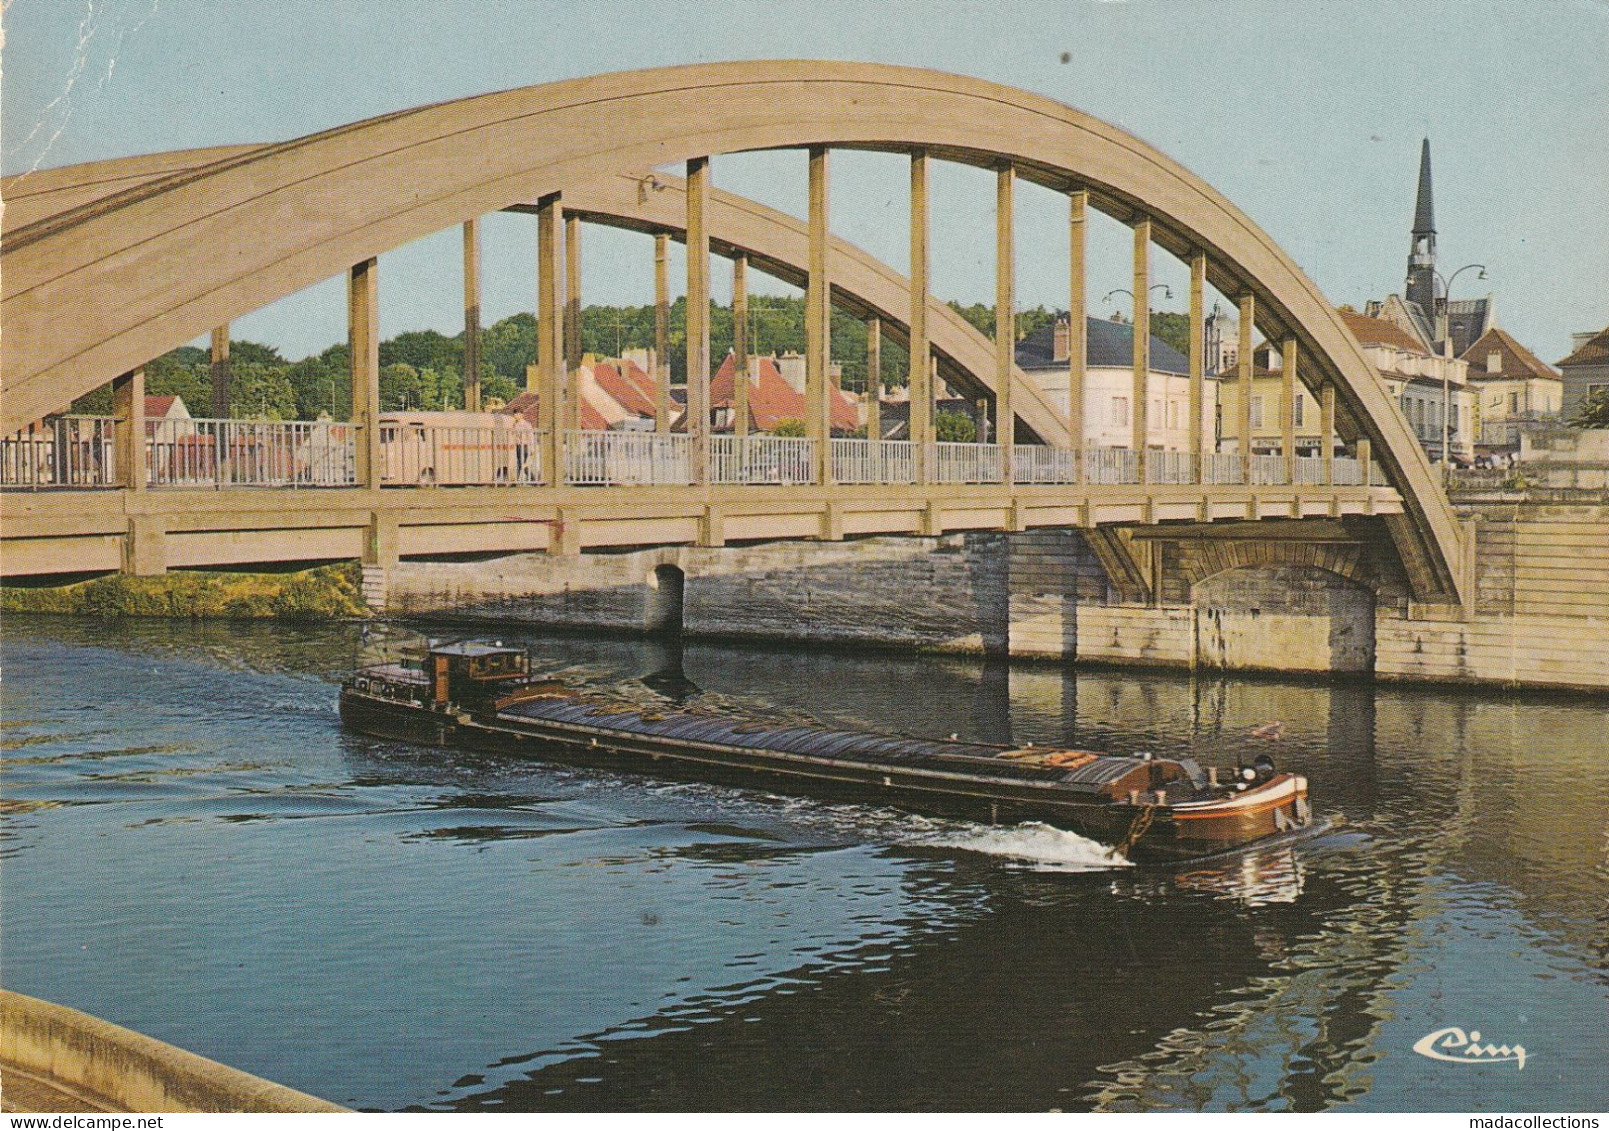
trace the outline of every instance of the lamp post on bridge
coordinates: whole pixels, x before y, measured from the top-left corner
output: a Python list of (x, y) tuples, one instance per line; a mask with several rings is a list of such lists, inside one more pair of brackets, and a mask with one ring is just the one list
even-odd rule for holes
[[(1131, 442), (1135, 450), (1140, 481), (1144, 481), (1147, 474), (1146, 465), (1152, 425), (1148, 416), (1151, 364), (1148, 338), (1140, 338), (1140, 320), (1134, 291), (1126, 288), (1118, 288), (1108, 292), (1101, 300), (1103, 304), (1119, 293), (1128, 295), (1131, 299), (1131, 320), (1134, 355), (1134, 385), (1131, 395), (1135, 403), (1130, 408), (1134, 432)], [(1148, 316), (1145, 320), (1145, 334), (1150, 335), (1149, 294), (1160, 289), (1167, 300), (1173, 298), (1171, 288), (1165, 283), (1156, 283), (1146, 290)], [(1137, 271), (1136, 284), (1140, 281)]]
[(1465, 271), (1475, 269), (1479, 271), (1477, 280), (1487, 279), (1485, 265), (1472, 263), (1459, 268), (1448, 277), (1444, 277), (1438, 272), (1433, 272), (1442, 285), (1442, 295), (1439, 301), (1439, 309), (1435, 314), (1437, 321), (1437, 329), (1445, 350), (1445, 355), (1442, 360), (1443, 410), (1441, 447), (1440, 451), (1443, 468), (1443, 483), (1447, 482), (1448, 470), (1450, 466), (1450, 381), (1447, 360), (1451, 357), (1450, 304), (1450, 294), (1452, 283)]

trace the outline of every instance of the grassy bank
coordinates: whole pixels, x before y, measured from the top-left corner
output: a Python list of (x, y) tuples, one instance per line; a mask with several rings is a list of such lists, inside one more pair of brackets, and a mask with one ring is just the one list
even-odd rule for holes
[(159, 577), (108, 576), (71, 585), (49, 588), (0, 587), (0, 610), (9, 613), (35, 613), (111, 617), (119, 616), (244, 619), (271, 618), (309, 621), (366, 617), (370, 614), (361, 600), (361, 569), (355, 561), (284, 574), (175, 571)]

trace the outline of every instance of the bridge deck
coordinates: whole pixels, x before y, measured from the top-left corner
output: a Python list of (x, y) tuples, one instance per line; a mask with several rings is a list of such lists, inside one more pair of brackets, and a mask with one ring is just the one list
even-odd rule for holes
[(1051, 486), (980, 484), (935, 486), (480, 487), (69, 491), (8, 492), (0, 496), (0, 557), (7, 577), (106, 571), (158, 572), (167, 568), (245, 565), (255, 563), (531, 551), (572, 552), (594, 548), (794, 539), (830, 540), (873, 534), (937, 535), (954, 531), (1303, 518), (1401, 514), (1404, 505), (1396, 489), (1378, 486), (1101, 485)]

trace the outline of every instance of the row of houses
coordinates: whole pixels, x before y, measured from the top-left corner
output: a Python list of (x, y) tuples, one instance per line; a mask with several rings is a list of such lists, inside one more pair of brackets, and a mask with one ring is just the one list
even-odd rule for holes
[[(1448, 453), (1455, 462), (1471, 462), (1482, 454), (1516, 449), (1523, 425), (1558, 418), (1563, 403), (1563, 377), (1495, 324), (1487, 328), (1458, 358), (1439, 353), (1381, 308), (1369, 315), (1343, 308), (1340, 314), (1381, 376), (1410, 426), (1433, 459), (1443, 459), (1444, 422)], [(1132, 325), (1092, 318), (1087, 320), (1083, 444), (1087, 447), (1127, 447), (1133, 432)], [(652, 430), (655, 418), (652, 352), (639, 349), (618, 360), (587, 357), (579, 372), (581, 427), (590, 430)], [(1190, 433), (1189, 359), (1153, 335), (1147, 411), (1149, 447), (1170, 452), (1188, 449)], [(1221, 344), (1209, 353), (1201, 429), (1220, 450), (1237, 450), (1240, 394), (1233, 318), (1215, 309), (1208, 341)], [(762, 433), (805, 417), (805, 358), (793, 353), (749, 359), (748, 430)], [(1017, 343), (1016, 363), (1062, 412), (1069, 410), (1069, 320), (1064, 315)], [(1280, 354), (1263, 343), (1255, 351), (1250, 395), (1251, 447), (1255, 454), (1277, 453), (1282, 435), (1279, 407), (1283, 383)], [(737, 359), (729, 353), (710, 382), (711, 429), (718, 433), (735, 431)], [(869, 416), (864, 395), (842, 389), (835, 366), (831, 383), (833, 432), (845, 436), (864, 428)], [(1300, 384), (1294, 407), (1298, 454), (1320, 454), (1320, 407)], [(909, 404), (904, 387), (887, 390), (879, 405), (882, 439), (900, 439), (908, 436)], [(525, 392), (500, 409), (536, 421), (536, 394)], [(981, 417), (978, 406), (941, 389), (939, 408)], [(684, 429), (685, 390), (673, 388), (672, 428)], [(1598, 345), (1609, 362), (1609, 334)]]

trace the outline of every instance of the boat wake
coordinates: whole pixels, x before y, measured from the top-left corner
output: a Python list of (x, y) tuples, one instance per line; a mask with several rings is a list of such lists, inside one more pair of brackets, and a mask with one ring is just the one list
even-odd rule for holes
[(956, 850), (1006, 858), (1013, 866), (1035, 871), (1054, 872), (1095, 872), (1132, 867), (1132, 861), (1113, 855), (1108, 846), (1074, 833), (1039, 822), (1027, 822), (1009, 827), (978, 826), (926, 836), (917, 842), (926, 847)]

